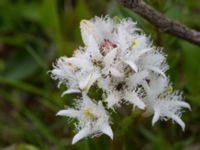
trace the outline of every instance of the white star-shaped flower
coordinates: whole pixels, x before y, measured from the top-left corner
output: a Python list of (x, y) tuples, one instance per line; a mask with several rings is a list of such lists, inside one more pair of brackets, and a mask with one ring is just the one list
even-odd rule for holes
[(169, 83), (169, 82), (166, 78), (158, 77), (157, 80), (154, 78), (148, 84), (145, 82), (143, 83), (146, 94), (145, 102), (147, 106), (146, 112), (142, 115), (147, 116), (154, 114), (152, 121), (152, 125), (153, 125), (160, 119), (166, 120), (171, 119), (178, 123), (182, 128), (183, 130), (185, 129), (185, 125), (183, 121), (181, 119), (181, 112), (182, 108), (189, 108), (187, 109), (191, 110), (191, 108), (189, 104), (183, 101), (182, 102), (182, 97), (180, 93), (177, 91), (173, 91), (172, 87)]
[(76, 118), (78, 121), (79, 122), (77, 126), (79, 130), (77, 134), (74, 137), (72, 141), (72, 144), (74, 144), (78, 141), (85, 137), (86, 137), (102, 133), (108, 135), (112, 140), (113, 138), (113, 133), (111, 128), (109, 124), (109, 117), (100, 100), (97, 104), (88, 97), (89, 96), (83, 95), (83, 98), (80, 103), (77, 103), (77, 109), (70, 108), (68, 109), (62, 110), (57, 113), (57, 115), (70, 117), (72, 118)]

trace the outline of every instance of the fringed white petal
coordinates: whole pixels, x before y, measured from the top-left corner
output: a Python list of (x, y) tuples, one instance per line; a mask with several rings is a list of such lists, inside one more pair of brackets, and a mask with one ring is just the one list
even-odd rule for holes
[(121, 100), (119, 95), (117, 93), (113, 92), (109, 94), (108, 95), (108, 96), (105, 100), (107, 103), (108, 108), (110, 108), (116, 105), (118, 105), (119, 101)]
[(143, 101), (138, 97), (136, 93), (132, 92), (127, 92), (124, 98), (132, 104), (136, 106), (141, 109), (144, 109), (145, 107), (145, 105)]
[(187, 109), (191, 110), (191, 106), (187, 103), (183, 101), (177, 101), (178, 105), (179, 106), (185, 108), (189, 108)]
[(180, 118), (178, 115), (172, 114), (172, 115), (168, 117), (170, 117), (176, 122), (180, 125), (183, 131), (185, 130), (185, 124)]
[(67, 109), (65, 110), (61, 110), (55, 115), (60, 116), (65, 116), (69, 117), (76, 118), (79, 116), (79, 112), (77, 110), (73, 109)]
[(118, 77), (123, 77), (123, 73), (122, 73), (118, 70), (117, 69), (112, 67), (111, 69), (110, 67), (110, 71), (113, 76)]
[(90, 46), (89, 44), (87, 48), (87, 52), (90, 58), (91, 57), (94, 59), (98, 59), (96, 60), (102, 59), (102, 55), (99, 50), (99, 47), (97, 42), (91, 35), (89, 36), (89, 40)]
[(90, 99), (90, 97), (86, 94), (88, 93), (84, 93), (83, 91), (82, 95), (84, 103), (88, 105), (89, 106), (97, 105)]
[(154, 110), (154, 115), (152, 121), (152, 125), (153, 125), (158, 121), (160, 116), (160, 112), (158, 110)]
[(61, 96), (62, 97), (67, 94), (78, 93), (82, 92), (78, 89), (69, 89), (65, 91), (64, 91)]
[(80, 130), (74, 137), (72, 141), (72, 144), (74, 144), (85, 137), (86, 137), (90, 135), (90, 132), (89, 128), (84, 128)]
[(129, 77), (130, 83), (127, 84), (129, 84), (136, 85), (142, 83), (140, 82), (145, 80), (144, 79), (148, 77), (149, 74), (148, 71), (144, 70), (145, 71), (138, 72)]
[(115, 58), (117, 53), (117, 49), (115, 48), (116, 49), (111, 49), (104, 58), (104, 63), (107, 65), (111, 65), (113, 63), (114, 59)]
[(136, 64), (132, 61), (130, 60), (125, 60), (127, 61), (123, 61), (130, 66), (135, 72), (138, 72), (138, 68)]
[(107, 135), (112, 139), (113, 139), (113, 133), (111, 128), (108, 124), (104, 124), (102, 127), (101, 132)]
[(166, 76), (164, 72), (160, 69), (156, 67), (150, 66), (149, 65), (148, 69), (163, 76), (165, 79), (166, 77)]
[(72, 58), (68, 58), (68, 62), (72, 64), (77, 67), (84, 68), (89, 67), (91, 65), (89, 61), (89, 60), (81, 58), (71, 57)]
[(147, 49), (143, 49), (137, 52), (137, 56), (136, 54), (137, 58), (136, 59), (140, 58), (139, 57), (152, 50), (152, 48), (145, 48)]
[(90, 43), (89, 37), (91, 36), (97, 41), (95, 42), (100, 42), (102, 40), (101, 33), (100, 35), (99, 31), (93, 23), (87, 20), (82, 20), (80, 24), (81, 32), (82, 39), (85, 45), (88, 46)]
[(97, 80), (100, 76), (97, 72), (93, 72), (92, 76), (88, 83), (87, 90), (86, 90), (87, 92), (90, 88)]
[(91, 73), (88, 75), (83, 79), (79, 82), (79, 86), (81, 90), (86, 91), (87, 91), (89, 82), (91, 81), (92, 77), (92, 73)]
[(52, 76), (63, 76), (63, 71), (59, 69), (53, 69), (51, 72)]
[(97, 73), (91, 73), (87, 76), (86, 77), (86, 78), (81, 81), (80, 80), (79, 86), (81, 90), (82, 88), (82, 91), (87, 93), (90, 88), (99, 77), (99, 74)]

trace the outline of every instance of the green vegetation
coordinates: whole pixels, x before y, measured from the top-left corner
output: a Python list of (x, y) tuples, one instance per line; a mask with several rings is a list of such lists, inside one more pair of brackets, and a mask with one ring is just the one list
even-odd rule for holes
[[(124, 8), (116, 3), (116, 0), (0, 0), (0, 149), (11, 150), (46, 150), (65, 150), (120, 150), (139, 149), (146, 150), (150, 149), (155, 150), (178, 150), (195, 148), (200, 149), (200, 52), (200, 48), (194, 45), (171, 36), (161, 34), (149, 23), (129, 10)], [(75, 95), (60, 97), (62, 89), (58, 89), (55, 82), (51, 80), (47, 72), (51, 69), (52, 63), (60, 56), (64, 55), (71, 56), (74, 49), (82, 44), (80, 34), (79, 23), (81, 19), (87, 19), (95, 15), (106, 15), (107, 13), (111, 16), (130, 17), (137, 21), (139, 26), (148, 34), (151, 36), (157, 46), (162, 46), (167, 54), (170, 67), (168, 72), (176, 89), (182, 90), (185, 96), (185, 100), (190, 103), (193, 111), (183, 113), (183, 119), (186, 124), (186, 129), (184, 133), (179, 126), (170, 121), (166, 122), (159, 121), (155, 126), (151, 126), (151, 118), (140, 118), (140, 112), (127, 117), (127, 112), (123, 112), (119, 115), (113, 114), (113, 122), (114, 140), (112, 141), (104, 135), (100, 137), (85, 139), (79, 142), (75, 145), (71, 145), (71, 141), (74, 135), (72, 124), (65, 118), (55, 116), (56, 112), (72, 102), (72, 99)], [(147, 2), (168, 17), (181, 22), (192, 28), (200, 30), (200, 4), (198, 0), (169, 0), (165, 1), (155, 0), (148, 0)]]

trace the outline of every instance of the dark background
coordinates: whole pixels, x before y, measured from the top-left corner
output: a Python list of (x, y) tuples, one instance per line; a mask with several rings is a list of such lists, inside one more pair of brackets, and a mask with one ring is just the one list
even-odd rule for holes
[[(59, 149), (90, 150), (150, 150), (180, 150), (184, 149), (191, 150), (200, 150), (200, 48), (183, 40), (168, 35), (160, 34), (156, 28), (139, 16), (117, 4), (116, 0), (0, 0), (0, 149), (9, 150), (33, 150), (42, 149), (55, 150)], [(144, 30), (146, 34), (151, 35), (155, 45), (163, 47), (168, 56), (167, 60), (170, 66), (168, 74), (171, 78), (175, 89), (179, 89), (184, 92), (185, 100), (193, 107), (191, 112), (187, 110), (183, 114), (183, 119), (186, 124), (186, 129), (184, 133), (179, 126), (171, 121), (166, 122), (160, 121), (152, 128), (151, 121), (152, 117), (146, 118), (142, 118), (137, 113), (128, 116), (125, 114), (113, 114), (112, 125), (114, 133), (114, 140), (112, 141), (106, 136), (85, 139), (72, 146), (71, 141), (75, 134), (73, 124), (63, 117), (56, 117), (55, 114), (66, 105), (71, 103), (72, 99), (75, 95), (60, 97), (64, 87), (58, 89), (56, 86), (57, 82), (51, 80), (47, 72), (52, 68), (52, 63), (60, 56), (64, 55), (71, 56), (73, 50), (83, 44), (80, 35), (79, 22), (83, 19), (88, 19), (96, 15), (106, 15), (107, 13), (111, 16), (129, 17), (138, 22), (138, 26)], [(166, 16), (197, 30), (200, 30), (200, 4), (199, 0), (148, 0), (147, 2)]]

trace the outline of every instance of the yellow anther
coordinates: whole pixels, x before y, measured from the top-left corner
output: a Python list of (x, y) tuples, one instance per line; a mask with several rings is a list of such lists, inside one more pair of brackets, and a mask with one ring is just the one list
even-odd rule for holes
[(65, 64), (69, 69), (73, 69), (73, 67), (72, 63), (68, 62), (65, 63)]
[(97, 118), (91, 111), (89, 108), (85, 110), (83, 111), (85, 112), (83, 112), (85, 116), (91, 118), (92, 120), (96, 120)]
[(130, 47), (131, 48), (136, 45), (136, 41), (132, 41)]
[(68, 66), (72, 66), (72, 63), (68, 62), (64, 63)]
[(164, 97), (169, 94), (173, 92), (173, 87), (171, 86), (169, 86), (165, 91), (158, 96), (159, 97)]
[(115, 29), (118, 23), (119, 19), (119, 17), (118, 16), (114, 16), (113, 18), (114, 22), (114, 29)]
[(115, 26), (118, 22), (119, 20), (119, 17), (118, 16), (114, 16), (113, 18)]

